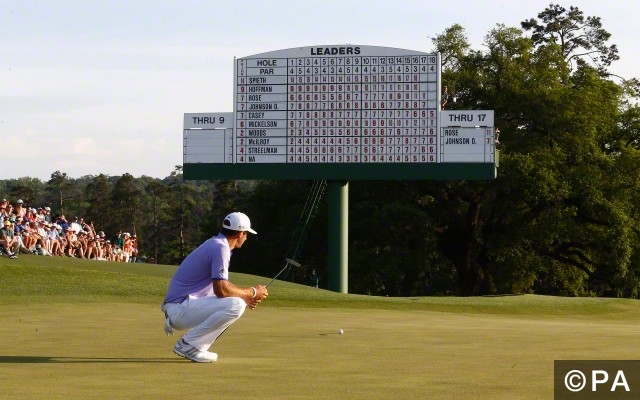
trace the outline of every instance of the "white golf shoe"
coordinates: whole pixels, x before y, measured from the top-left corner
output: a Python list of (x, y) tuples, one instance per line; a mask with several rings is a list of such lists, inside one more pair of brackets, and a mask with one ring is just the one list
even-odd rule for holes
[(174, 347), (173, 352), (178, 355), (194, 362), (204, 363), (217, 361), (218, 357), (216, 353), (205, 351), (201, 351), (187, 343), (181, 338), (180, 338)]

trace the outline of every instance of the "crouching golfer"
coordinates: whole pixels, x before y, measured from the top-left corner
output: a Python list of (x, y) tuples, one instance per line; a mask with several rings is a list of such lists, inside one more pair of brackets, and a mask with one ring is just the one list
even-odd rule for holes
[(242, 247), (249, 233), (258, 234), (251, 227), (250, 219), (244, 213), (234, 212), (224, 218), (220, 234), (207, 240), (187, 256), (177, 269), (169, 284), (162, 310), (166, 314), (165, 331), (168, 335), (173, 334), (173, 329), (188, 331), (177, 342), (173, 350), (178, 355), (194, 362), (210, 362), (218, 360), (217, 354), (207, 351), (217, 338), (233, 323), (240, 318), (247, 306), (254, 310), (262, 300), (268, 296), (267, 287), (260, 285), (249, 287), (240, 287), (229, 282), (229, 266), (232, 250)]

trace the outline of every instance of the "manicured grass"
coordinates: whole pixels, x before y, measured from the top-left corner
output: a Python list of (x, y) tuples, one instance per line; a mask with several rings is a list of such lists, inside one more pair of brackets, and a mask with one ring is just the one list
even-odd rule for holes
[[(472, 298), (381, 298), (334, 293), (279, 281), (270, 286), (270, 296), (256, 311), (249, 311), (212, 346), (221, 358), (216, 364), (194, 364), (177, 357), (170, 351), (178, 336), (166, 337), (162, 331), (163, 317), (159, 309), (168, 281), (175, 267), (22, 256), (19, 260), (0, 259), (0, 337), (5, 345), (0, 353), (0, 399), (162, 399), (166, 398), (217, 399), (543, 399), (553, 398), (553, 359), (637, 359), (637, 327), (640, 320), (640, 305), (636, 300), (550, 297), (533, 295)], [(270, 279), (234, 273), (231, 279), (239, 284), (267, 283)]]

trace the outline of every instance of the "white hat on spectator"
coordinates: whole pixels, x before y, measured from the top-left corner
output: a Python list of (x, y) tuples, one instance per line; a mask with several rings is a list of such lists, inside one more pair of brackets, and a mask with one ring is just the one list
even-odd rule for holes
[(23, 204), (23, 200), (22, 199), (18, 199), (17, 202), (19, 204)]

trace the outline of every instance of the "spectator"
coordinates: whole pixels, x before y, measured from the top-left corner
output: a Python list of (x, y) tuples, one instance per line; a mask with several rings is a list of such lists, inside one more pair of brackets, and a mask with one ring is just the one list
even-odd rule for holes
[(59, 255), (61, 256), (65, 256), (66, 254), (65, 252), (68, 246), (68, 240), (67, 240), (65, 232), (59, 224), (55, 224), (57, 225), (58, 235), (59, 236), (58, 240), (60, 244), (60, 251)]
[(46, 218), (45, 214), (45, 210), (41, 207), (38, 207), (35, 214), (35, 221), (38, 222), (45, 222), (45, 218)]
[(124, 245), (124, 238), (122, 235), (122, 231), (120, 230), (119, 229), (115, 236), (111, 241), (113, 246), (117, 249), (122, 249)]
[(132, 242), (130, 233), (126, 232), (123, 234), (122, 261), (125, 262), (129, 262), (130, 256), (131, 258), (132, 248)]
[(38, 223), (34, 221), (29, 223), (33, 235), (31, 236), (35, 237), (36, 250), (40, 248), (46, 248), (45, 237), (46, 239), (46, 232), (44, 228), (43, 223)]
[(310, 286), (312, 286), (318, 288), (319, 283), (319, 279), (317, 274), (316, 273), (315, 269), (312, 269), (310, 274), (309, 277), (309, 282)]
[(8, 212), (7, 207), (8, 206), (3, 203), (0, 203), (0, 224), (4, 224), (4, 221), (8, 220), (10, 215)]
[(441, 97), (441, 108), (444, 109), (449, 99), (448, 87), (446, 86), (444, 86), (444, 90)]
[(82, 226), (79, 221), (79, 218), (76, 216), (75, 215), (70, 225), (71, 229), (77, 234), (81, 231), (82, 231)]
[(35, 212), (36, 210), (32, 208), (28, 208), (26, 209), (25, 218), (30, 222), (36, 222), (36, 214)]
[(27, 209), (25, 205), (24, 204), (22, 199), (18, 199), (16, 203), (16, 206), (14, 211), (17, 217), (21, 217), (24, 218), (26, 214)]
[(23, 242), (24, 246), (29, 253), (34, 253), (36, 248), (37, 236), (35, 231), (32, 227), (30, 222), (23, 218), (22, 223), (23, 228), (22, 233)]
[(106, 260), (105, 251), (105, 244), (106, 246), (105, 237), (105, 233), (101, 230), (96, 236), (96, 250), (97, 252), (96, 259), (101, 260)]
[(110, 240), (106, 240), (104, 245), (103, 252), (104, 256), (103, 257), (108, 261), (114, 261), (113, 254), (113, 249), (114, 251), (112, 244)]
[(61, 248), (60, 237), (57, 224), (49, 224), (50, 228), (47, 233), (50, 243), (50, 255), (55, 256), (60, 256), (64, 254)]
[(83, 218), (80, 218), (80, 226), (81, 224), (83, 230), (86, 231), (89, 236), (96, 236), (96, 230), (95, 230), (93, 221), (88, 222), (90, 223), (85, 223)]
[(38, 234), (42, 237), (41, 242), (42, 248), (42, 252), (39, 252), (39, 255), (46, 255), (51, 256), (51, 252), (52, 244), (49, 232), (51, 228), (50, 224), (46, 223), (44, 219), (38, 223)]
[(15, 209), (14, 209), (13, 205), (9, 204), (7, 204), (6, 207), (7, 214), (11, 217), (15, 218), (16, 217), (15, 213)]
[(134, 263), (137, 262), (138, 250), (138, 245), (137, 236), (138, 235), (134, 234), (131, 240), (132, 242), (132, 250), (131, 255), (130, 262)]
[(67, 256), (75, 258), (76, 256), (76, 252), (81, 251), (80, 242), (78, 241), (78, 237), (72, 227), (68, 227), (65, 235), (67, 242)]
[(66, 231), (69, 226), (69, 222), (68, 222), (63, 214), (59, 214), (61, 215), (56, 215), (54, 218), (54, 222), (59, 225), (60, 225), (62, 232), (66, 232)]
[(80, 256), (80, 258), (86, 258), (86, 253), (88, 246), (88, 240), (87, 233), (83, 230), (82, 230), (77, 234), (78, 238), (78, 242), (80, 247), (78, 248), (78, 252)]
[(17, 257), (16, 253), (18, 244), (14, 236), (14, 229), (11, 222), (8, 219), (4, 221), (2, 230), (0, 228), (0, 245), (5, 253), (12, 259), (16, 259)]
[(26, 226), (21, 222), (23, 222), (23, 218), (19, 217), (17, 217), (14, 226), (14, 236), (18, 242), (19, 244), (19, 250), (22, 252), (27, 253), (29, 252), (25, 245), (23, 238), (23, 233), (26, 229)]
[(44, 206), (45, 221), (50, 223), (52, 222), (51, 213), (51, 208), (47, 206), (45, 208)]

